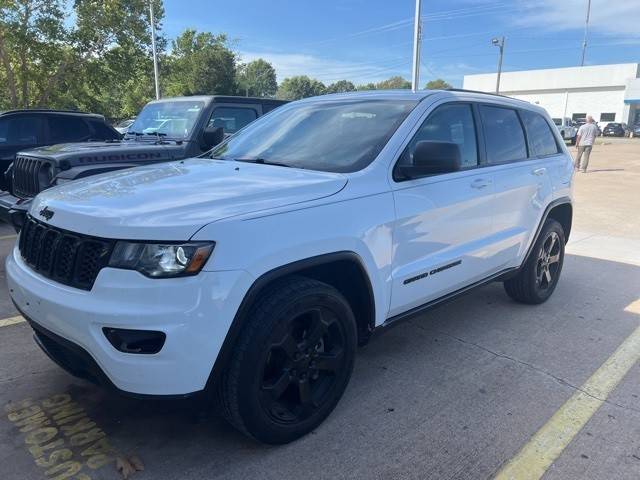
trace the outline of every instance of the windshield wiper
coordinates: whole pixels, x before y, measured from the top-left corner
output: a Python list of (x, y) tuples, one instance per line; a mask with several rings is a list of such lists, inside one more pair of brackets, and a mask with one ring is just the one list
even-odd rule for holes
[(279, 166), (284, 167), (290, 168), (293, 166), (288, 164), (278, 162), (274, 162), (263, 158), (235, 158), (234, 161), (259, 164)]

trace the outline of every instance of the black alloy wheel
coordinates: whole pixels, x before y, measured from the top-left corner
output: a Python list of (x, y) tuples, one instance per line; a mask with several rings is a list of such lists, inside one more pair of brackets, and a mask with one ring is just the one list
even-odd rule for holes
[(319, 306), (301, 311), (272, 336), (262, 367), (262, 380), (260, 402), (263, 408), (276, 423), (293, 424), (299, 423), (311, 417), (331, 394), (339, 382), (340, 370), (344, 367), (346, 338), (346, 333), (332, 310)]
[(300, 437), (317, 427), (334, 409), (348, 384), (353, 368), (357, 343), (356, 322), (348, 302), (334, 287), (313, 279), (297, 276), (292, 276), (280, 280), (266, 288), (246, 315), (244, 327), (233, 349), (233, 353), (220, 382), (219, 393), (224, 415), (231, 424), (247, 435), (261, 442), (272, 444), (287, 443)]
[(547, 219), (544, 224), (539, 236), (529, 255), (516, 275), (503, 282), (507, 294), (516, 301), (529, 304), (537, 304), (542, 303), (550, 297), (557, 285), (563, 265), (565, 249), (565, 235), (561, 224), (553, 219)]
[(538, 288), (542, 290), (548, 289), (555, 284), (559, 270), (560, 262), (560, 251), (561, 249), (559, 235), (552, 230), (545, 239), (538, 253), (538, 257), (536, 267), (536, 280)]

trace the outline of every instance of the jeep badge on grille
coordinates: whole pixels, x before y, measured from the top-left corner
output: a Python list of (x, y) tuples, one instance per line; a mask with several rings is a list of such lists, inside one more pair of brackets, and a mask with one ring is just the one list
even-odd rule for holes
[(47, 221), (51, 219), (54, 215), (54, 211), (50, 210), (46, 205), (41, 211), (40, 209), (39, 215), (45, 218)]

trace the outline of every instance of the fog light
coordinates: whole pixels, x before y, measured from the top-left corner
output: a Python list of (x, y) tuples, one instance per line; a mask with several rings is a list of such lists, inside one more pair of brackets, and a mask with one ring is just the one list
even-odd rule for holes
[(166, 337), (166, 333), (158, 331), (138, 330), (123, 329), (104, 327), (103, 332), (108, 340), (117, 350), (125, 353), (140, 354), (154, 354), (159, 352), (163, 347)]

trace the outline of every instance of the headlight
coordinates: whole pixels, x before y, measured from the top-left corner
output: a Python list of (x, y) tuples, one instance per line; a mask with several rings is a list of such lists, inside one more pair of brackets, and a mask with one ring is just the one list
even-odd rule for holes
[(120, 241), (117, 242), (110, 259), (108, 266), (118, 268), (136, 270), (149, 277), (160, 278), (194, 275), (200, 271), (209, 257), (214, 247), (214, 243), (157, 244)]

